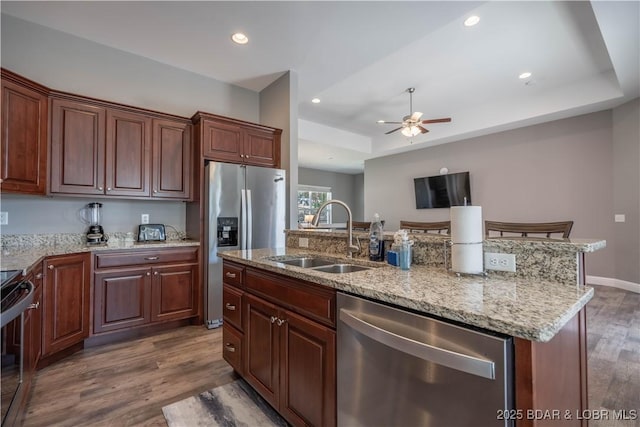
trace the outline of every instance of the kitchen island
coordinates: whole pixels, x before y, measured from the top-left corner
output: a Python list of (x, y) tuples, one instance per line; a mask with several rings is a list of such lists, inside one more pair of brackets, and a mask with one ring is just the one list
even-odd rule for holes
[[(576, 415), (587, 409), (585, 306), (594, 294), (592, 289), (581, 284), (580, 255), (604, 247), (606, 242), (595, 240), (540, 242), (540, 251), (561, 251), (565, 256), (556, 257), (555, 265), (573, 270), (565, 274), (547, 266), (546, 271), (522, 268), (517, 274), (489, 273), (485, 276), (456, 275), (445, 268), (446, 263), (419, 263), (406, 272), (385, 263), (374, 263), (356, 255), (352, 260), (341, 255), (339, 232), (317, 233), (334, 240), (325, 246), (307, 242), (309, 248), (264, 249), (221, 253), (225, 266), (225, 306), (230, 304), (236, 311), (225, 314), (224, 334), (226, 360), (293, 425), (336, 425), (336, 352), (336, 326), (340, 321), (336, 307), (336, 292), (361, 297), (412, 313), (418, 313), (475, 331), (483, 331), (505, 337), (511, 343), (508, 357), (514, 396), (508, 412), (496, 413), (496, 425), (552, 425), (560, 421), (545, 419), (548, 411), (568, 410), (573, 415), (571, 420), (562, 419), (563, 425), (585, 425)], [(302, 257), (331, 259), (334, 263), (348, 263), (372, 268), (340, 274), (283, 264), (289, 260)], [(521, 266), (540, 264), (538, 260), (528, 259), (537, 244), (534, 239), (525, 241), (496, 239), (494, 248), (506, 248), (520, 254)], [(423, 240), (442, 246), (443, 239), (425, 236)], [(289, 234), (288, 246), (302, 234), (297, 231)], [(268, 340), (257, 338), (257, 331), (272, 338)]]

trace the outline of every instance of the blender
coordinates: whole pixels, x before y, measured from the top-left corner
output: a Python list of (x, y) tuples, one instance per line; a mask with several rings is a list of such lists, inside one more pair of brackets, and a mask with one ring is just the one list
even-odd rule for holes
[(105, 243), (107, 240), (102, 227), (100, 224), (101, 220), (101, 212), (102, 204), (95, 202), (86, 205), (81, 212), (81, 217), (84, 222), (89, 225), (86, 235), (87, 245), (99, 245)]

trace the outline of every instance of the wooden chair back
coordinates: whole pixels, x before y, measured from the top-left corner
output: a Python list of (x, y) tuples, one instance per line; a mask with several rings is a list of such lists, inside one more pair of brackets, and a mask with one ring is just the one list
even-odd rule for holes
[(400, 223), (400, 229), (405, 229), (411, 232), (419, 231), (422, 232), (437, 231), (438, 234), (450, 234), (450, 221), (430, 222), (417, 222), (401, 220)]
[(562, 233), (562, 238), (568, 238), (570, 234), (573, 225), (573, 221), (567, 221), (540, 223), (513, 223), (489, 221), (485, 221), (485, 236), (490, 237), (490, 231), (499, 232), (501, 237), (506, 233), (510, 233), (519, 234), (523, 237), (527, 237), (531, 234), (545, 234), (547, 238), (550, 238), (552, 234)]
[[(367, 231), (367, 233), (370, 229), (370, 222), (362, 221), (352, 221), (352, 230), (359, 231)], [(384, 228), (385, 220), (381, 220), (381, 222)]]

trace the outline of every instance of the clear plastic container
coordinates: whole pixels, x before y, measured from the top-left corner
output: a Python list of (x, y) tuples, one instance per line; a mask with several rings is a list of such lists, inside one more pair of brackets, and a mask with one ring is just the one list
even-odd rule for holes
[(369, 259), (373, 261), (384, 261), (384, 249), (383, 226), (378, 213), (376, 213), (372, 222), (371, 222), (369, 234)]
[(403, 240), (399, 252), (399, 265), (402, 270), (409, 270), (411, 265), (412, 251), (410, 242), (407, 240)]

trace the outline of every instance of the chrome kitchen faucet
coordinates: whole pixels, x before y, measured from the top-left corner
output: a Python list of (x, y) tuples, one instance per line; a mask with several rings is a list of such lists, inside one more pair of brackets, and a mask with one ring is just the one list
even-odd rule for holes
[(359, 245), (353, 245), (352, 218), (352, 213), (350, 209), (347, 204), (339, 200), (328, 200), (321, 205), (314, 217), (312, 223), (313, 227), (317, 227), (320, 219), (320, 214), (325, 207), (331, 204), (336, 204), (340, 205), (344, 207), (347, 213), (347, 257), (352, 259), (352, 253), (361, 251)]

